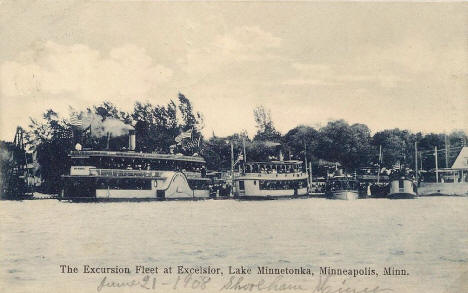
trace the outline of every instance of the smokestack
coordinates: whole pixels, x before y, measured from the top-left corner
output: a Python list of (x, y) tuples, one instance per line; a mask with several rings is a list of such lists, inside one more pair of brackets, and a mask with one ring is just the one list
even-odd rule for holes
[(136, 147), (136, 141), (135, 130), (129, 130), (129, 146), (128, 144), (129, 150), (134, 151)]
[(110, 132), (107, 132), (107, 142), (106, 149), (108, 150), (110, 146), (110, 134), (111, 136)]

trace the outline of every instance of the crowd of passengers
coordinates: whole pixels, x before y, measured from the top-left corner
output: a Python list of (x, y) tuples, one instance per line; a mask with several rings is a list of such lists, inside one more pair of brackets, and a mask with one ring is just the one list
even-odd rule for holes
[(353, 181), (351, 180), (347, 181), (343, 180), (344, 181), (334, 181), (330, 183), (328, 188), (332, 191), (345, 190), (356, 190), (359, 188), (359, 184), (357, 181)]
[(297, 188), (302, 188), (307, 187), (307, 179), (302, 179), (304, 180), (289, 180), (285, 181), (271, 180), (260, 180), (259, 187), (260, 190), (289, 190)]
[(136, 160), (116, 159), (112, 158), (109, 160), (101, 160), (98, 165), (98, 168), (105, 169), (114, 169), (137, 170), (156, 170), (177, 171), (198, 172), (202, 172), (206, 171), (206, 170), (203, 164), (172, 160), (156, 160), (150, 161)]
[(277, 174), (294, 173), (301, 172), (301, 167), (296, 165), (282, 165), (278, 166), (272, 165), (246, 165), (246, 173), (256, 173), (273, 174)]

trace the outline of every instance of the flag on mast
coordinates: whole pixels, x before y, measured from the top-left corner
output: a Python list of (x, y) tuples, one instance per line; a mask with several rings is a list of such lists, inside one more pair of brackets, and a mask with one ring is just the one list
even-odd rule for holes
[(178, 144), (179, 143), (184, 139), (186, 138), (190, 138), (192, 137), (192, 133), (193, 129), (190, 129), (190, 130), (183, 132), (176, 137), (175, 140)]
[(83, 124), (83, 120), (78, 117), (77, 113), (73, 113), (70, 118), (70, 125), (75, 126), (82, 126)]

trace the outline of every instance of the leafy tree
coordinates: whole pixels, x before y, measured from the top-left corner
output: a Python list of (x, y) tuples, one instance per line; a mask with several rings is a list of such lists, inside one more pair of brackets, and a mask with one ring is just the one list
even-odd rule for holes
[[(160, 105), (153, 105), (149, 103), (144, 103), (136, 102), (132, 113), (131, 117), (134, 122), (137, 136), (137, 149), (146, 151), (169, 152), (170, 147), (176, 143), (175, 138), (184, 131), (193, 130), (192, 137), (194, 141), (190, 141), (190, 143), (184, 142), (182, 147), (179, 147), (179, 151), (186, 154), (191, 154), (198, 151), (198, 140), (202, 140), (200, 131), (203, 126), (203, 116), (199, 113), (194, 113), (190, 100), (182, 94), (180, 92), (178, 98), (179, 103), (177, 105), (172, 99), (166, 106)], [(179, 121), (178, 112), (182, 116)]]
[(158, 105), (154, 107), (151, 103), (142, 104), (139, 102), (135, 103), (134, 109), (132, 115), (133, 120), (136, 121), (135, 127), (137, 138), (137, 150), (148, 151), (168, 152), (170, 145), (174, 144), (174, 139), (180, 130), (177, 124), (177, 117), (175, 108), (175, 104), (171, 101), (167, 107)]
[(31, 119), (31, 123), (29, 126), (29, 130), (26, 135), (26, 139), (29, 147), (37, 153), (37, 160), (40, 166), (39, 172), (43, 180), (42, 188), (45, 193), (58, 193), (61, 185), (56, 183), (61, 181), (61, 175), (66, 173), (69, 166), (68, 153), (73, 147), (73, 143), (71, 139), (71, 131), (64, 121), (58, 120), (58, 114), (49, 108), (43, 115), (42, 121), (35, 120)]
[(256, 124), (257, 132), (254, 138), (254, 140), (279, 142), (281, 138), (281, 134), (275, 129), (271, 116), (271, 110), (265, 109), (262, 105), (254, 109), (254, 117)]
[(389, 130), (385, 130), (375, 133), (373, 137), (373, 145), (377, 148), (382, 145), (383, 162), (383, 166), (390, 168), (395, 164), (399, 162), (410, 166), (414, 164), (414, 143), (416, 139), (416, 136), (407, 130), (401, 130), (397, 128)]
[(468, 134), (461, 130), (453, 130), (448, 136), (449, 144), (452, 146), (466, 146), (468, 142)]
[(330, 121), (325, 127), (320, 128), (320, 138), (317, 149), (318, 157), (329, 161), (341, 163), (345, 169), (352, 170), (365, 165), (369, 163), (368, 157), (370, 150), (370, 131), (366, 125), (360, 124), (349, 125), (346, 121), (342, 120)]
[(254, 159), (253, 154), (249, 153), (249, 148), (252, 143), (248, 137), (247, 132), (244, 130), (239, 133), (234, 134), (226, 137), (219, 137), (213, 136), (208, 141), (204, 141), (203, 150), (202, 154), (207, 162), (207, 167), (210, 169), (219, 169), (230, 170), (231, 166), (231, 143), (233, 144), (234, 154), (234, 160), (237, 160), (239, 154), (243, 153), (243, 142), (245, 142), (247, 152), (247, 156), (250, 161)]
[(254, 140), (246, 144), (247, 154), (247, 161), (262, 161), (279, 160), (279, 153), (281, 149), (281, 144), (269, 141)]
[(185, 97), (186, 96), (179, 92), (178, 97), (179, 103), (178, 107), (181, 113), (183, 122), (182, 128), (184, 131), (187, 130), (191, 129), (193, 127), (197, 124), (197, 120), (194, 113), (193, 112), (193, 108), (189, 99)]
[(282, 138), (283, 149), (286, 156), (295, 159), (304, 160), (305, 152), (307, 155), (307, 160), (310, 162), (317, 159), (316, 154), (319, 138), (319, 132), (314, 128), (309, 126), (299, 125), (286, 133)]
[(207, 168), (211, 170), (230, 170), (231, 164), (231, 155), (230, 144), (227, 138), (212, 137), (204, 143), (203, 155), (207, 163)]
[(351, 125), (352, 140), (350, 145), (352, 145), (349, 160), (353, 162), (350, 165), (355, 168), (369, 165), (373, 156), (373, 152), (374, 150), (371, 145), (372, 139), (370, 134), (370, 130), (367, 125), (358, 123)]

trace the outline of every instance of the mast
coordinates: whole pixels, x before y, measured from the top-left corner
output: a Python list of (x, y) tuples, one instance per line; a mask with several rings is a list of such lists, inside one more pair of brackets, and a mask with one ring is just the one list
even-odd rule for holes
[(422, 153), (419, 153), (420, 165), (420, 166), (419, 170), (423, 170), (423, 160)]
[(234, 149), (232, 140), (230, 141), (231, 151), (231, 187), (231, 195), (232, 197), (234, 186), (234, 172)]
[(434, 149), (435, 165), (436, 180), (437, 184), (439, 182), (438, 177), (438, 160), (437, 147), (436, 145)]
[[(309, 174), (308, 171), (307, 154), (307, 150), (305, 140), (304, 142), (304, 152), (305, 168), (306, 174), (308, 175)], [(309, 175), (308, 177), (307, 175), (307, 186), (309, 187), (310, 185)]]
[(448, 168), (448, 148), (449, 150), (448, 145), (448, 139), (446, 133), (445, 135), (445, 168)]
[(417, 183), (418, 181), (418, 153), (417, 146), (417, 142), (416, 140), (414, 144), (415, 146), (415, 158), (414, 156), (415, 164), (415, 177)]
[(247, 158), (246, 157), (246, 151), (245, 140), (245, 136), (243, 136), (243, 161), (244, 159), (243, 169), (244, 175), (246, 170), (245, 164), (246, 165)]
[(311, 188), (313, 183), (312, 168), (312, 162), (309, 162), (309, 172), (310, 182)]
[(380, 181), (380, 172), (381, 168), (382, 154), (382, 147), (383, 146), (379, 145), (379, 154), (378, 167), (377, 182), (378, 184)]

